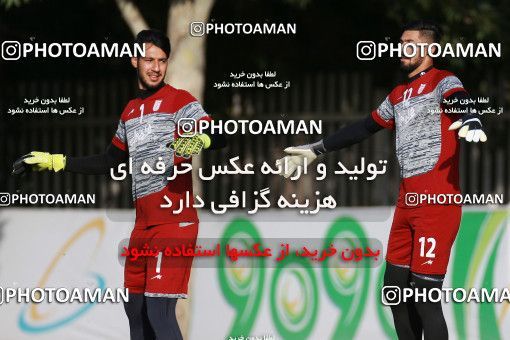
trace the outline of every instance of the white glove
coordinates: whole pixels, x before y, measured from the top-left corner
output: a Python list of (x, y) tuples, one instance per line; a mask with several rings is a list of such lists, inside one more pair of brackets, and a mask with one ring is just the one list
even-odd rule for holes
[[(288, 155), (276, 161), (276, 166), (280, 167), (280, 173), (283, 177), (288, 178), (294, 174), (296, 170), (300, 167), (305, 168), (317, 158), (317, 154), (322, 153), (314, 147), (319, 143), (314, 143), (316, 144), (311, 144), (292, 147), (289, 147), (284, 150)], [(319, 144), (322, 145), (322, 140)]]
[(476, 143), (479, 141), (483, 142), (487, 141), (487, 137), (482, 129), (482, 125), (480, 120), (474, 115), (467, 115), (451, 124), (448, 130), (455, 130), (460, 128), (458, 135), (460, 138), (464, 138), (468, 142), (472, 142)]

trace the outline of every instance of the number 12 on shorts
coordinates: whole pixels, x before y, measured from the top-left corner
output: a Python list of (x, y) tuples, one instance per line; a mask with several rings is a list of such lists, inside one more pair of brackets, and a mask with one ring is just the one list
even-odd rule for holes
[[(428, 238), (424, 237), (420, 237), (418, 240), (420, 243), (420, 257), (435, 258), (435, 254), (434, 251), (436, 246), (436, 242), (435, 238), (430, 237)], [(426, 252), (426, 250), (427, 245), (428, 246), (428, 250)]]

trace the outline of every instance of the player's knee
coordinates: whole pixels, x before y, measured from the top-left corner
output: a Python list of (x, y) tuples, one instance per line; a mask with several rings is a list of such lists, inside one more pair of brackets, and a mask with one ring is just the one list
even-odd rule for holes
[(448, 339), (448, 329), (442, 310), (441, 299), (436, 297), (430, 290), (434, 289), (438, 290), (439, 298), (444, 278), (444, 275), (428, 275), (413, 273), (412, 272), (411, 279), (412, 284), (416, 290), (420, 291), (423, 298), (415, 301), (415, 307), (421, 319), (424, 331), (424, 336), (425, 340), (433, 339), (436, 340), (444, 340)]
[(422, 317), (433, 318), (442, 318), (441, 295), (441, 290), (444, 278), (444, 275), (428, 275), (412, 273), (411, 278), (411, 284), (420, 295), (420, 298), (416, 300), (415, 305), (419, 313)]
[(416, 288), (421, 289), (434, 289), (432, 288), (440, 289), (442, 288), (444, 277), (444, 275), (436, 275), (424, 274), (412, 273), (411, 278), (412, 285)]
[(155, 325), (164, 322), (168, 319), (168, 306), (167, 304), (169, 299), (161, 297), (163, 298), (147, 298), (147, 313), (151, 324)]
[(408, 286), (409, 280), (409, 267), (406, 266), (394, 265), (388, 262), (387, 261), (384, 277), (384, 286), (397, 286), (403, 288)]
[(176, 320), (175, 309), (177, 299), (168, 298), (162, 297), (156, 298), (147, 298), (147, 313), (150, 323), (156, 334), (165, 334), (169, 333), (178, 332), (178, 325)]

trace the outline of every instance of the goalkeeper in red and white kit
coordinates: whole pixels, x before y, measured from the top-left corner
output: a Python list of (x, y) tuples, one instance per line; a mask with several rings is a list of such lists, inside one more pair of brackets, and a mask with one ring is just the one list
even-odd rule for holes
[[(191, 172), (177, 175), (171, 182), (166, 179), (173, 174), (173, 167), (191, 162), (189, 157), (205, 149), (216, 149), (225, 146), (225, 139), (220, 135), (205, 132), (193, 137), (179, 137), (180, 122), (194, 120), (211, 119), (192, 95), (187, 92), (164, 83), (171, 48), (169, 38), (157, 30), (143, 30), (137, 36), (135, 42), (145, 46), (145, 56), (131, 59), (132, 66), (137, 70), (139, 90), (137, 97), (128, 102), (121, 115), (117, 131), (111, 143), (103, 154), (85, 157), (71, 157), (60, 154), (51, 154), (43, 152), (32, 152), (22, 157), (14, 163), (13, 174), (20, 174), (27, 170), (38, 170), (65, 171), (88, 174), (109, 174), (110, 170), (131, 158), (132, 166), (132, 191), (136, 214), (136, 222), (131, 235), (129, 247), (141, 249), (147, 243), (162, 250), (173, 240), (183, 240), (187, 245), (195, 244), (198, 232), (198, 217), (195, 207), (186, 207), (178, 214), (173, 214), (171, 209), (160, 208), (165, 196), (174, 202), (184, 199), (188, 191), (193, 198)], [(160, 251), (157, 257), (141, 257), (134, 261), (126, 260), (124, 277), (125, 287), (129, 289), (129, 300), (124, 307), (129, 320), (131, 340), (152, 339), (182, 339), (175, 313), (177, 298), (187, 298), (188, 284), (193, 257), (165, 257)], [(164, 161), (166, 173), (145, 175), (141, 173), (142, 164), (147, 163), (155, 170), (157, 161)]]
[[(487, 138), (474, 106), (458, 105), (448, 106), (444, 104), (446, 98), (448, 103), (469, 103), (469, 97), (460, 80), (452, 73), (434, 68), (432, 58), (426, 54), (400, 59), (401, 67), (407, 74), (407, 81), (394, 88), (379, 107), (366, 118), (346, 127), (316, 143), (284, 149), (288, 156), (276, 162), (282, 166), (282, 176), (289, 177), (300, 167), (313, 161), (318, 155), (344, 148), (359, 142), (384, 128), (396, 130), (396, 152), (399, 163), (401, 180), (398, 200), (389, 237), (386, 259), (385, 286), (412, 287), (420, 289), (441, 288), (449, 260), (449, 255), (460, 225), (461, 217), (461, 206), (453, 204), (421, 204), (415, 200), (420, 195), (459, 194), (459, 137), (469, 142), (485, 142)], [(441, 302), (426, 302), (408, 303), (402, 302), (391, 307), (396, 331), (400, 339), (422, 339), (422, 334), (428, 339), (440, 340), (448, 338), (448, 331), (442, 311)], [(401, 44), (428, 44), (440, 41), (440, 32), (436, 25), (423, 21), (417, 21), (406, 25), (401, 36)], [(466, 112), (463, 114), (449, 114), (448, 110)]]

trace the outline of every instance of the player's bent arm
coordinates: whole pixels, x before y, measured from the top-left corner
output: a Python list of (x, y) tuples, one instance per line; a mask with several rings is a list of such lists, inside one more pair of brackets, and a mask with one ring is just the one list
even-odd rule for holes
[(88, 174), (108, 174), (111, 168), (119, 165), (127, 160), (128, 154), (111, 143), (103, 154), (81, 157), (67, 157), (62, 154), (52, 154), (44, 152), (33, 151), (28, 154), (23, 156), (14, 162), (12, 173), (16, 175), (22, 174), (28, 170), (39, 171), (51, 171), (58, 172), (62, 170), (70, 172)]
[(318, 155), (337, 150), (356, 144), (376, 133), (384, 128), (375, 121), (371, 114), (369, 116), (345, 127), (340, 129), (335, 133), (315, 143), (311, 144), (286, 148), (284, 151), (289, 155), (276, 161), (276, 165), (281, 169), (280, 174), (286, 178), (291, 177), (298, 167), (310, 164)]

